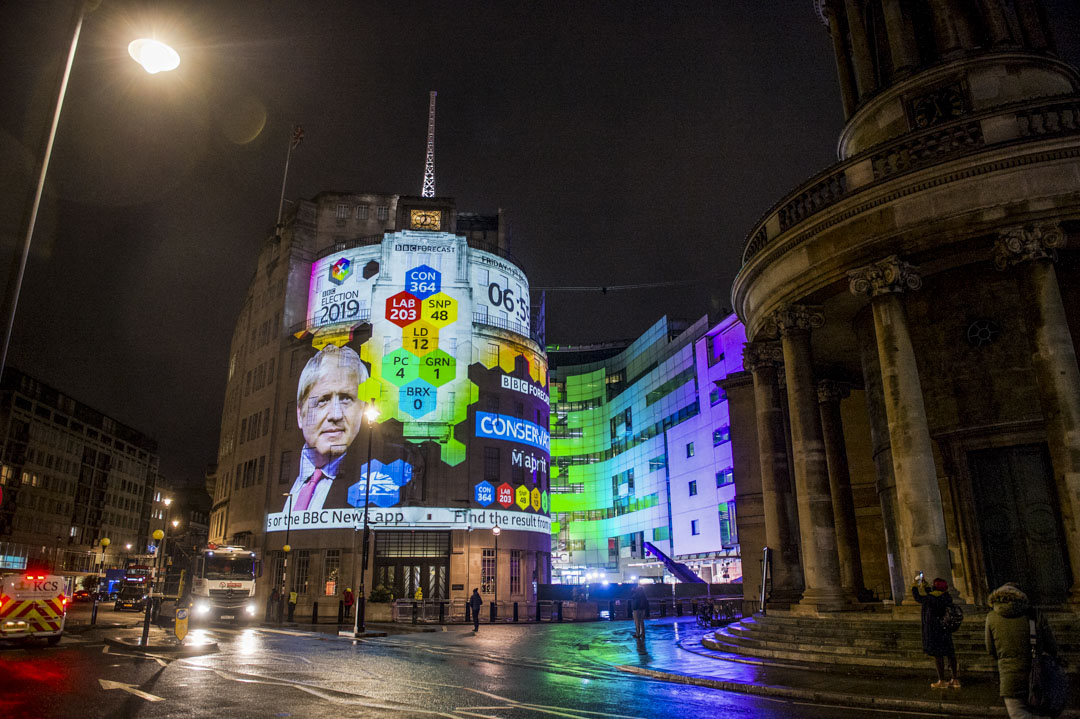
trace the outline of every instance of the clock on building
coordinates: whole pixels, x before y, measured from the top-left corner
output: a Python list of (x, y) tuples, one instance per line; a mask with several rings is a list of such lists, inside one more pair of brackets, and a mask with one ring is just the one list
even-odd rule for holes
[(938, 124), (960, 116), (964, 110), (964, 103), (962, 95), (956, 88), (949, 87), (939, 89), (915, 99), (912, 103), (912, 116), (916, 127), (923, 128)]
[(428, 230), (437, 231), (441, 229), (441, 212), (438, 210), (416, 209), (411, 209), (409, 227), (415, 230)]

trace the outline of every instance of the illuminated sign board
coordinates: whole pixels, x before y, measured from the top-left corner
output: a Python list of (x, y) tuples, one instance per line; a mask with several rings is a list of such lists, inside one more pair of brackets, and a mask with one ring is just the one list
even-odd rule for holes
[[(306, 363), (297, 363), (297, 451), (292, 453), (290, 496), (267, 519), (267, 531), (351, 528), (362, 522), (366, 505), (369, 523), (379, 527), (438, 528), (499, 526), (548, 533), (550, 440), (546, 359), (529, 336), (529, 286), (523, 272), (507, 259), (469, 247), (465, 238), (446, 233), (405, 231), (386, 235), (381, 243), (352, 248), (318, 259), (311, 266), (306, 329), (296, 337), (308, 351)], [(362, 411), (371, 404), (380, 412), (367, 454), (368, 427)]]

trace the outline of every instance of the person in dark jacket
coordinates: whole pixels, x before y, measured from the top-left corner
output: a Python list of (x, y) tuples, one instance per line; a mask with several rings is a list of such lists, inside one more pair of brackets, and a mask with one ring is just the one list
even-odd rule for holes
[[(997, 661), (1000, 688), (999, 693), (1003, 699), (1009, 716), (1013, 719), (1026, 719), (1037, 717), (1027, 706), (1028, 684), (1031, 663), (1030, 630), (1029, 620), (1036, 619), (1027, 596), (1015, 583), (1007, 583), (990, 594), (988, 601), (992, 608), (985, 619), (985, 641), (988, 654)], [(1047, 623), (1040, 617), (1038, 632), (1047, 653), (1056, 656), (1058, 647)]]
[(474, 588), (473, 592), (468, 601), (468, 605), (471, 610), (474, 627), (474, 632), (478, 632), (480, 617), (480, 612), (482, 605), (482, 599), (477, 588)]
[(630, 599), (635, 628), (634, 637), (639, 638), (644, 638), (645, 634), (645, 630), (644, 621), (649, 609), (649, 602), (648, 595), (643, 586), (639, 584), (632, 591)]
[[(958, 676), (957, 660), (951, 634), (945, 630), (942, 621), (947, 607), (953, 603), (946, 580), (939, 578), (934, 579), (932, 585), (927, 585), (920, 574), (912, 588), (912, 597), (922, 605), (921, 615), (923, 652), (935, 658), (937, 681), (930, 685), (933, 689), (957, 688), (961, 686)], [(947, 657), (949, 661), (950, 681), (946, 682), (944, 676), (944, 661)]]

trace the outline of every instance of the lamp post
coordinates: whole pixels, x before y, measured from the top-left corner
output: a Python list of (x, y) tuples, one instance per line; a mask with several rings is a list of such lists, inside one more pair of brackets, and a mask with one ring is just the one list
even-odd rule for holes
[(494, 622), (497, 618), (498, 577), (498, 540), (501, 533), (501, 527), (496, 523), (492, 530), (494, 538), (495, 549), (494, 576), (494, 599), (491, 608), (491, 621)]
[(365, 580), (368, 564), (369, 541), (370, 531), (368, 516), (372, 471), (372, 441), (375, 423), (379, 413), (374, 404), (369, 404), (364, 413), (368, 423), (367, 471), (365, 479), (365, 492), (363, 512), (364, 519), (363, 526), (363, 532), (361, 570), (358, 585), (359, 592), (356, 615), (354, 622), (354, 637), (358, 638), (362, 637), (366, 630), (365, 622), (366, 616), (366, 585)]
[(283, 620), (283, 612), (286, 596), (287, 586), (287, 567), (288, 555), (291, 550), (289, 540), (292, 517), (292, 494), (289, 492), (282, 495), (288, 498), (288, 505), (286, 525), (286, 538), (285, 543), (282, 549), (284, 554), (283, 562), (282, 581), (282, 592), (278, 602), (278, 606), (273, 609), (277, 614), (277, 622), (280, 624)]
[[(87, 7), (91, 3), (77, 0), (78, 8), (70, 48), (61, 82), (32, 203), (21, 247), (14, 258), (4, 299), (3, 314), (5, 325), (0, 353), (0, 375), (5, 366), (18, 302), (51, 156), (55, 142), (56, 134)], [(151, 74), (174, 69), (179, 65), (179, 56), (172, 48), (155, 40), (144, 40), (133, 41), (129, 46), (129, 54)]]
[[(147, 587), (147, 594), (144, 599), (144, 618), (143, 629), (141, 637), (140, 646), (147, 646), (152, 610), (152, 582)], [(151, 535), (155, 542), (161, 542), (155, 546), (154, 574), (153, 579), (156, 580), (157, 574), (157, 567), (163, 554), (165, 533), (164, 529), (156, 529)], [(161, 500), (167, 509), (171, 504), (172, 498), (165, 498)], [(167, 527), (167, 521), (162, 525)]]
[(98, 566), (98, 584), (93, 593), (92, 600), (92, 608), (90, 624), (95, 626), (97, 611), (98, 595), (100, 590), (101, 582), (100, 575), (104, 568), (105, 558), (105, 553), (107, 548), (111, 543), (109, 538), (101, 538), (100, 543), (102, 549), (101, 554), (101, 560)]

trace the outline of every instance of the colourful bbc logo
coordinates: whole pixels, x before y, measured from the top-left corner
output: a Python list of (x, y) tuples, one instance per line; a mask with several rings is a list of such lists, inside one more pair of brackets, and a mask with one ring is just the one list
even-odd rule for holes
[(343, 284), (347, 278), (351, 275), (352, 269), (350, 260), (346, 258), (341, 258), (330, 267), (329, 276), (330, 282), (337, 285)]

